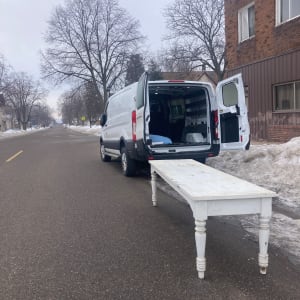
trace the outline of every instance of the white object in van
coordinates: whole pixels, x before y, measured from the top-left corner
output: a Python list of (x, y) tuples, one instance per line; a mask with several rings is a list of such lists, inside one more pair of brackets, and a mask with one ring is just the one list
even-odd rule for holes
[(186, 142), (191, 143), (201, 143), (205, 142), (205, 140), (202, 134), (200, 133), (187, 133), (186, 136)]

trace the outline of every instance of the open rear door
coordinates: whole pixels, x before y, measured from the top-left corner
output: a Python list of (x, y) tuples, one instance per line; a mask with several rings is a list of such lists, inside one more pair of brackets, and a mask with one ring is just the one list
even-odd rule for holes
[(138, 85), (136, 99), (136, 141), (145, 140), (147, 132), (144, 131), (149, 127), (145, 125), (145, 120), (149, 120), (149, 112), (148, 97), (149, 99), (148, 92), (148, 73), (144, 72), (141, 76), (139, 80)]
[(220, 118), (221, 146), (221, 150), (244, 150), (249, 147), (250, 135), (250, 129), (248, 119), (248, 114), (245, 99), (244, 88), (241, 73), (218, 83), (216, 90), (216, 94)]

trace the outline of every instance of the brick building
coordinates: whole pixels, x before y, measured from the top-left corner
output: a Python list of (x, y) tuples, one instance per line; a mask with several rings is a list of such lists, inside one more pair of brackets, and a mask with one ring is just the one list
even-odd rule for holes
[(252, 138), (257, 140), (262, 139), (284, 142), (293, 137), (300, 136), (300, 0), (225, 0), (226, 51), (228, 66), (228, 76), (238, 73), (242, 73), (247, 97)]

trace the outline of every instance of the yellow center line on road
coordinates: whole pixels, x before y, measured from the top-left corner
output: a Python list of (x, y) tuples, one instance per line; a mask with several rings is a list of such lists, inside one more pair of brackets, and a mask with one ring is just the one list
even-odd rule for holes
[(18, 152), (12, 156), (8, 159), (6, 161), (7, 163), (11, 161), (17, 157), (24, 152), (22, 151), (24, 150), (22, 150)]

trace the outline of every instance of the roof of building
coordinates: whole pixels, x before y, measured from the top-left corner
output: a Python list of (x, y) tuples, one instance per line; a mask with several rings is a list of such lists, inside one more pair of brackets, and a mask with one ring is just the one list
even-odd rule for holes
[(206, 76), (212, 83), (216, 85), (218, 82), (217, 76), (215, 72), (213, 71), (208, 71), (204, 70), (206, 71), (201, 71), (181, 72), (163, 72), (161, 73), (163, 77), (164, 80), (182, 80), (199, 81), (204, 80), (202, 79)]

